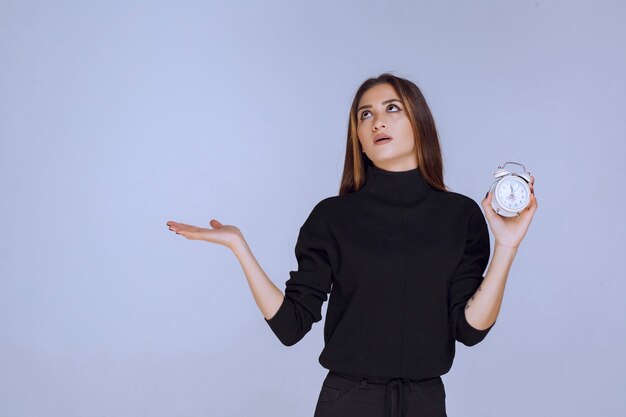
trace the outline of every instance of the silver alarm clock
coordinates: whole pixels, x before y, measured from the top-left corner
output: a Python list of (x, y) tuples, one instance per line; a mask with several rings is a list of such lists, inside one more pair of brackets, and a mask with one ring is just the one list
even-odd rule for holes
[[(495, 212), (504, 217), (511, 217), (518, 216), (530, 203), (531, 192), (530, 187), (531, 177), (531, 173), (526, 171), (525, 167), (521, 164), (514, 162), (507, 162), (503, 165), (498, 167), (494, 174), (495, 181), (490, 188), (490, 192), (492, 192), (492, 198), (491, 205)], [(524, 173), (512, 173), (504, 168), (508, 164), (514, 164), (519, 165), (524, 169)]]

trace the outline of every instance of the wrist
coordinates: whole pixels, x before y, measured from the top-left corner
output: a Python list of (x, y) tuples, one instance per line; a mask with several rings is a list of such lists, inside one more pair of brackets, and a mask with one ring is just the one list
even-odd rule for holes
[(237, 238), (229, 245), (228, 245), (232, 252), (236, 255), (243, 254), (246, 250), (250, 250), (245, 239), (242, 236)]
[(500, 242), (496, 241), (495, 244), (496, 246), (500, 246), (511, 249), (518, 249), (519, 245), (515, 246), (504, 244)]

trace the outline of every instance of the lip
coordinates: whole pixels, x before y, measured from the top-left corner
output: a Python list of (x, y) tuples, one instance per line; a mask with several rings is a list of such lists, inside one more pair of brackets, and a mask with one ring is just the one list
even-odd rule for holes
[(374, 144), (377, 145), (379, 144), (376, 141), (381, 138), (389, 138), (390, 140), (391, 141), (385, 143), (388, 143), (393, 140), (393, 137), (391, 135), (384, 133), (380, 133), (376, 135), (375, 135), (373, 139)]

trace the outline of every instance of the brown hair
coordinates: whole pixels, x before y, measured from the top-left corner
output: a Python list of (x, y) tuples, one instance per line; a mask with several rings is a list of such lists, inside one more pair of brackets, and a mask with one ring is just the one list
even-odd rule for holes
[(401, 99), (413, 129), (415, 140), (415, 147), (419, 170), (426, 182), (434, 188), (443, 191), (448, 191), (443, 179), (442, 155), (438, 135), (433, 117), (424, 97), (417, 85), (410, 81), (386, 72), (374, 78), (370, 78), (363, 82), (357, 91), (350, 109), (346, 151), (343, 174), (339, 191), (339, 195), (352, 193), (360, 189), (365, 180), (367, 165), (373, 165), (373, 163), (362, 150), (357, 133), (357, 113), (359, 101), (364, 93), (373, 86), (386, 83), (391, 85)]

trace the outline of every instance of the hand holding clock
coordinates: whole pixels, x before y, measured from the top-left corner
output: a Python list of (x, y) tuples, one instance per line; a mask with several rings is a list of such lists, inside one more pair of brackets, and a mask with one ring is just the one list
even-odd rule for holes
[(487, 220), (494, 235), (497, 244), (513, 248), (518, 248), (528, 229), (538, 205), (534, 192), (534, 177), (531, 175), (530, 190), (530, 202), (526, 208), (517, 216), (511, 217), (504, 217), (495, 212), (491, 204), (493, 196), (493, 192), (489, 191), (481, 203)]

